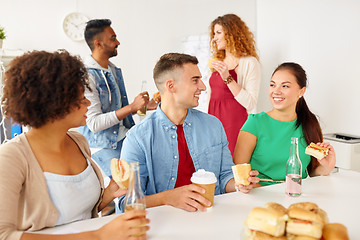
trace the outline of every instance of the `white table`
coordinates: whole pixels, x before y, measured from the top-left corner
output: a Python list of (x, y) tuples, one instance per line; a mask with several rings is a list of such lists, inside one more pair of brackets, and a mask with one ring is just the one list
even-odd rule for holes
[[(291, 204), (297, 202), (310, 201), (316, 203), (327, 212), (330, 222), (338, 222), (344, 224), (349, 230), (350, 239), (360, 239), (360, 224), (357, 218), (360, 214), (360, 189), (358, 184), (360, 183), (360, 173), (341, 169), (338, 173), (334, 173), (329, 176), (309, 178), (303, 181), (303, 192), (302, 196), (295, 198), (286, 196), (284, 183), (255, 189), (248, 194), (238, 193), (232, 193), (216, 196), (213, 208), (206, 212), (199, 212), (191, 213), (168, 206), (162, 206), (148, 209), (150, 222), (150, 228), (148, 235), (150, 240), (197, 239), (232, 240), (245, 239), (243, 223), (251, 209), (256, 206), (262, 207), (266, 203), (270, 201), (280, 203), (287, 207)], [(112, 216), (78, 222), (54, 228), (42, 230), (41, 233), (69, 233), (97, 229), (117, 216), (113, 215)]]

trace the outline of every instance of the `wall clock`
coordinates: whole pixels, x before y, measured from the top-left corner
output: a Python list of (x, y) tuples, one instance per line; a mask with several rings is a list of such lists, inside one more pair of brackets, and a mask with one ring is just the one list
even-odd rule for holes
[(78, 12), (74, 12), (69, 14), (64, 18), (63, 25), (63, 29), (66, 35), (71, 39), (75, 41), (79, 41), (84, 40), (84, 31), (86, 24), (89, 20), (89, 18), (83, 14)]

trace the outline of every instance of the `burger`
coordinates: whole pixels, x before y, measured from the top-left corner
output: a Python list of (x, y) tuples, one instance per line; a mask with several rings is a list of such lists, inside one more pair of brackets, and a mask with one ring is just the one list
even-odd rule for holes
[(153, 94), (153, 98), (156, 103), (159, 103), (161, 101), (161, 97), (159, 92), (157, 92)]
[(112, 177), (112, 178), (118, 185), (121, 189), (127, 189), (129, 184), (130, 169), (129, 165), (125, 160), (113, 158), (111, 161), (110, 166)]
[(282, 212), (283, 214), (287, 214), (287, 210), (283, 205), (273, 202), (269, 202), (265, 204), (265, 208), (274, 209), (274, 210)]
[(269, 235), (273, 237), (277, 237), (284, 236), (285, 230), (285, 226), (287, 218), (287, 215), (280, 211), (274, 210), (276, 209), (255, 207), (251, 211), (248, 216), (245, 222), (246, 230), (249, 239), (254, 239), (254, 236), (259, 235), (255, 232), (261, 232)]
[(320, 238), (322, 235), (322, 229), (324, 225), (323, 219), (322, 219), (320, 215), (315, 212), (300, 208), (296, 207), (294, 207), (290, 209), (289, 208), (288, 213), (289, 218), (288, 220), (286, 228), (286, 232), (289, 234), (298, 235), (302, 235), (311, 237), (316, 238)]
[(250, 177), (251, 165), (249, 164), (239, 164), (232, 166), (232, 169), (236, 185), (242, 184), (242, 185), (246, 186), (250, 185), (250, 182), (248, 181), (249, 175)]
[(295, 203), (290, 205), (288, 208), (288, 210), (291, 210), (293, 208), (299, 208), (310, 211), (317, 213), (318, 213), (319, 208), (317, 204), (312, 202), (298, 202), (300, 203)]
[(318, 159), (322, 159), (328, 155), (329, 148), (322, 147), (314, 143), (310, 143), (305, 149), (305, 153), (314, 157)]
[(286, 236), (282, 236), (276, 237), (259, 231), (249, 230), (251, 229), (246, 229), (246, 236), (248, 240), (287, 240), (287, 238)]

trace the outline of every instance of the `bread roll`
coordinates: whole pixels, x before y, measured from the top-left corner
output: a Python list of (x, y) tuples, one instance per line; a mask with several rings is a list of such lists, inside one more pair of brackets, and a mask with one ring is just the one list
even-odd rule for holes
[(314, 143), (310, 143), (310, 145), (306, 147), (305, 152), (305, 153), (314, 157), (320, 160), (321, 159), (328, 155), (328, 148), (322, 147)]
[(325, 225), (326, 224), (329, 222), (327, 214), (324, 210), (319, 208), (318, 211), (318, 213), (322, 219)]
[(288, 210), (291, 210), (293, 208), (299, 208), (310, 211), (315, 212), (317, 213), (319, 208), (318, 205), (312, 202), (298, 202), (300, 203), (295, 203), (289, 206)]
[(130, 170), (129, 165), (125, 160), (113, 158), (111, 161), (110, 166), (112, 177), (113, 179), (118, 185), (121, 189), (127, 189), (129, 184), (129, 182)]
[(277, 211), (279, 211), (285, 214), (287, 213), (287, 209), (282, 205), (277, 203), (271, 202), (269, 202), (265, 204), (265, 208), (268, 208), (273, 209)]
[(322, 229), (324, 225), (323, 219), (317, 213), (296, 207), (292, 207), (288, 212), (289, 219), (287, 223), (286, 230), (287, 233), (297, 235), (301, 235), (308, 236), (316, 238), (320, 238), (322, 235)]
[(282, 212), (267, 208), (264, 208), (256, 207), (252, 209), (245, 222), (245, 225), (248, 229), (263, 232), (267, 234), (269, 234), (276, 237), (283, 236), (285, 232), (285, 223), (287, 219), (287, 215), (282, 213)]
[(319, 238), (309, 237), (311, 236), (296, 235), (287, 235), (288, 238), (286, 239), (291, 240), (319, 240)]
[(160, 94), (161, 93), (157, 92), (153, 94), (153, 98), (156, 103), (160, 102), (161, 100)]
[(277, 237), (261, 232), (253, 230), (247, 229), (245, 231), (247, 240), (287, 240), (287, 237), (285, 236), (281, 236)]
[(339, 223), (328, 223), (330, 224), (326, 224), (323, 229), (323, 238), (326, 240), (349, 240), (349, 238), (347, 228), (343, 225)]
[(232, 169), (236, 185), (243, 184), (241, 185), (247, 186), (251, 183), (248, 181), (249, 175), (250, 177), (251, 165), (249, 164), (238, 164), (233, 166), (232, 165)]

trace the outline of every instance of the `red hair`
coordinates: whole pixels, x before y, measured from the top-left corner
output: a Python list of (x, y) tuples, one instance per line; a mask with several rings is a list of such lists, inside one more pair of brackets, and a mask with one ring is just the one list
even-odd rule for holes
[(230, 53), (237, 57), (252, 56), (258, 59), (258, 56), (256, 52), (255, 42), (253, 33), (249, 29), (245, 22), (241, 20), (241, 18), (234, 14), (227, 14), (223, 16), (220, 16), (213, 21), (210, 26), (210, 46), (213, 53), (213, 57), (222, 60), (225, 58), (225, 50), (218, 50), (216, 44), (213, 40), (214, 36), (214, 28), (216, 24), (222, 26), (224, 32), (226, 44), (226, 48), (230, 51)]

